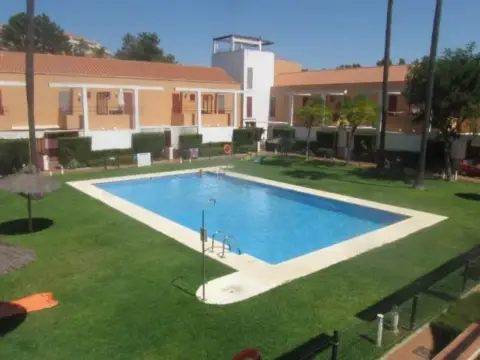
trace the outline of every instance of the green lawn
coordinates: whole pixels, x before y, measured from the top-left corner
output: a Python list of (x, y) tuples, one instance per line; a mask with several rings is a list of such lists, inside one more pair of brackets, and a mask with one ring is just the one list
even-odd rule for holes
[[(480, 193), (480, 185), (466, 182), (447, 183), (440, 181), (427, 181), (428, 191), (420, 192), (400, 181), (376, 180), (356, 167), (326, 166), (311, 162), (306, 164), (300, 159), (283, 160), (279, 158), (262, 165), (231, 160), (220, 163), (235, 163), (238, 171), (253, 175), (448, 216), (448, 220), (397, 242), (369, 252), (241, 303), (224, 306), (204, 305), (187, 293), (196, 291), (200, 284), (201, 255), (66, 185), (59, 190), (34, 204), (34, 216), (51, 218), (55, 224), (46, 230), (30, 235), (0, 236), (0, 240), (22, 245), (36, 250), (37, 260), (26, 268), (0, 279), (0, 302), (42, 291), (52, 291), (61, 303), (57, 308), (28, 315), (24, 323), (0, 340), (0, 359), (110, 359), (230, 359), (233, 354), (244, 347), (258, 347), (267, 359), (272, 359), (321, 333), (349, 327), (357, 323), (356, 313), (479, 242), (480, 232), (480, 202), (459, 197), (455, 193)], [(158, 165), (152, 168), (117, 170), (98, 173), (78, 173), (58, 178), (64, 181), (211, 165), (219, 163), (213, 160), (180, 165)], [(22, 197), (0, 192), (0, 221), (8, 221), (25, 216), (26, 204)], [(214, 278), (233, 271), (210, 259), (207, 263), (208, 278)], [(174, 283), (188, 290), (182, 292)]]

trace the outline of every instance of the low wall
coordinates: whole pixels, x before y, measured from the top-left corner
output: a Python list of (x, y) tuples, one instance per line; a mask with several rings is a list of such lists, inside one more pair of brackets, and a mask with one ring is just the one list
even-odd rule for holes
[(91, 146), (92, 150), (93, 151), (112, 149), (127, 149), (132, 147), (132, 134), (135, 132), (132, 130), (101, 130), (99, 131), (91, 131), (87, 134), (92, 138)]
[(216, 142), (231, 142), (233, 134), (233, 127), (203, 127), (200, 132), (203, 136), (203, 143)]

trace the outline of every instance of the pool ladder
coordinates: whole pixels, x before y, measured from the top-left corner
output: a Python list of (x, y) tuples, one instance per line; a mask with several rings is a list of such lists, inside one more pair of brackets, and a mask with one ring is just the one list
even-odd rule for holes
[[(232, 249), (236, 248), (238, 254), (242, 254), (238, 246), (238, 244), (235, 237), (227, 235), (225, 235), (222, 242), (222, 252), (220, 256), (223, 258), (225, 257), (225, 249), (228, 245), (228, 250), (232, 253)], [(222, 231), (216, 231), (212, 236), (212, 244), (210, 250), (212, 253), (214, 250), (215, 237), (219, 235), (226, 234)], [(233, 240), (235, 245), (235, 247), (232, 246), (231, 240)]]

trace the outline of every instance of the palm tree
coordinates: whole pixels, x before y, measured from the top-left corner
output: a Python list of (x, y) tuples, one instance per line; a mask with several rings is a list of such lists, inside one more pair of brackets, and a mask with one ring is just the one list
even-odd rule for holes
[(386, 122), (388, 115), (388, 90), (389, 68), (391, 63), (390, 54), (391, 32), (392, 21), (393, 7), (394, 0), (388, 0), (387, 15), (385, 35), (385, 45), (383, 67), (382, 105), (382, 111), (380, 127), (380, 140), (379, 153), (377, 165), (377, 169), (384, 169), (385, 165), (385, 142)]
[(26, 62), (26, 91), (28, 111), (29, 142), (30, 146), (30, 167), (36, 170), (37, 159), (35, 126), (34, 111), (34, 41), (35, 19), (35, 15), (34, 0), (27, 0), (27, 16), (28, 20), (27, 37)]
[(421, 144), (421, 148), (417, 178), (413, 187), (424, 190), (424, 183), (426, 159), (427, 141), (428, 132), (432, 108), (434, 77), (438, 44), (439, 32), (443, 1), (441, 0), (436, 0), (436, 4), (431, 42), (427, 83), (425, 113), (423, 124)]

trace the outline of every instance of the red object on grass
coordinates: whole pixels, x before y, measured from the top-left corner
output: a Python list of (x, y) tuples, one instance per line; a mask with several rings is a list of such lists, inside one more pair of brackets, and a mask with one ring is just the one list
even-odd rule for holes
[(261, 354), (260, 354), (258, 350), (251, 348), (247, 349), (245, 349), (241, 351), (236, 355), (234, 356), (232, 360), (262, 360)]
[(474, 163), (474, 161), (468, 160), (464, 160), (461, 165), (462, 172), (463, 172), (468, 175), (475, 176), (480, 176), (480, 165)]

